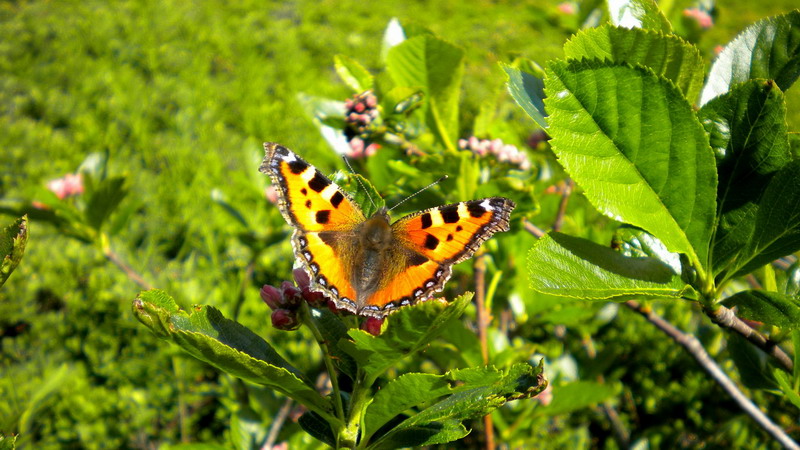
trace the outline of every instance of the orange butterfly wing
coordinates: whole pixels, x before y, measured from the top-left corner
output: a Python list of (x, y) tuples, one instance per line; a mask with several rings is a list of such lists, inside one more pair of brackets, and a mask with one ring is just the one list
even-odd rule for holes
[(450, 278), (452, 265), (471, 257), (480, 246), (496, 232), (508, 230), (510, 213), (515, 206), (513, 201), (499, 197), (494, 197), (443, 206), (422, 211), (404, 217), (392, 224), (392, 232), (398, 244), (411, 254), (401, 271), (391, 274), (369, 298), (367, 309), (379, 317), (398, 307), (428, 299), (436, 292), (441, 291), (445, 282)]
[(365, 221), (364, 214), (348, 195), (319, 171), (285, 147), (275, 143), (265, 143), (266, 156), (259, 170), (269, 175), (279, 194), (279, 207), (286, 221), (295, 227), (292, 239), (294, 251), (315, 284), (315, 288), (335, 300), (339, 308), (357, 312), (353, 300), (356, 294), (349, 278), (349, 272), (341, 251), (324, 240), (332, 233), (346, 235), (351, 234), (358, 225)]

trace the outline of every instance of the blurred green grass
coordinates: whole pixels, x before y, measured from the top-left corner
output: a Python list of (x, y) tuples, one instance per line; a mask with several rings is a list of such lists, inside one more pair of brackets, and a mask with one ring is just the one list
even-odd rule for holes
[[(126, 2), (31, 2), (0, 4), (0, 198), (35, 200), (47, 181), (73, 171), (91, 152), (109, 152), (109, 173), (129, 175), (130, 196), (142, 206), (115, 243), (117, 250), (153, 284), (167, 290), (186, 306), (197, 302), (227, 308), (241, 285), (248, 250), (232, 237), (242, 229), (211, 200), (212, 189), (220, 189), (229, 202), (248, 212), (248, 220), (267, 231), (283, 226), (282, 220), (266, 208), (262, 192), (267, 178), (257, 173), (263, 141), (277, 141), (291, 147), (328, 172), (339, 163), (296, 101), (298, 92), (343, 99), (350, 94), (333, 71), (333, 56), (342, 52), (377, 71), (383, 30), (392, 16), (405, 25), (421, 25), (467, 50), (462, 113), (466, 120), (505, 82), (497, 63), (521, 55), (541, 63), (561, 55), (561, 46), (572, 31), (557, 11), (557, 2), (359, 2), (355, 1), (231, 2), (130, 1)], [(26, 257), (0, 293), (2, 325), (27, 322), (30, 331), (14, 339), (2, 339), (0, 397), (0, 431), (7, 431), (42, 383), (65, 362), (71, 368), (57, 400), (41, 410), (29, 438), (48, 445), (135, 446), (181, 439), (181, 414), (191, 415), (197, 441), (218, 439), (228, 415), (215, 397), (226, 383), (205, 366), (159, 344), (131, 316), (130, 301), (140, 289), (90, 248), (63, 238), (45, 225), (33, 223)], [(699, 44), (709, 62), (716, 45), (723, 44), (752, 21), (797, 7), (794, 0), (767, 2), (720, 2), (718, 21)], [(239, 320), (277, 341), (302, 368), (315, 364), (300, 338), (273, 333), (267, 326), (268, 317), (255, 289), (248, 289)], [(265, 256), (270, 263), (255, 276), (260, 283), (274, 283), (287, 276), (292, 263), (287, 242)], [(800, 126), (799, 95), (796, 87), (787, 96), (790, 129)], [(281, 401), (265, 393), (265, 409)], [(177, 400), (196, 409), (182, 413)], [(675, 16), (689, 2), (675, 2)], [(463, 120), (464, 137), (471, 121)]]

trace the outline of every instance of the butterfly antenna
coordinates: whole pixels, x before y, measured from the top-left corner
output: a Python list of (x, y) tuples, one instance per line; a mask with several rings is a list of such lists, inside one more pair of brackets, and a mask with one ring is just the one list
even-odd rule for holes
[(444, 175), (438, 179), (430, 184), (407, 197), (402, 200), (387, 211), (391, 211), (403, 203), (421, 193), (426, 190), (447, 179), (449, 177), (446, 175)]
[[(358, 176), (354, 176), (356, 180), (366, 194), (373, 207), (376, 208), (376, 205), (373, 200), (369, 192)], [(358, 175), (352, 167), (349, 160), (346, 156), (341, 156), (347, 166), (350, 170), (353, 175)]]

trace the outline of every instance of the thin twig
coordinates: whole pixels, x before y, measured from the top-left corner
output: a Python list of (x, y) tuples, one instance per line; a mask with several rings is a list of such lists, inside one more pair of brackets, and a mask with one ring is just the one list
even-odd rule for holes
[[(481, 347), (482, 358), (484, 365), (488, 365), (489, 359), (488, 354), (487, 331), (489, 313), (486, 309), (486, 288), (485, 284), (486, 264), (484, 255), (480, 255), (475, 258), (474, 270), (475, 286), (475, 294), (477, 314), (477, 322), (479, 339)], [(487, 450), (494, 450), (493, 423), (490, 413), (484, 416), (485, 439), (485, 443)]]
[(524, 217), (522, 221), (524, 229), (537, 238), (542, 238), (547, 233), (529, 221)]
[(683, 347), (694, 357), (697, 362), (739, 405), (742, 410), (748, 415), (764, 430), (786, 448), (795, 449), (800, 449), (797, 443), (792, 440), (782, 429), (775, 424), (753, 403), (743, 394), (733, 382), (722, 370), (705, 350), (695, 336), (683, 332), (656, 314), (648, 307), (643, 306), (637, 302), (632, 300), (624, 303), (630, 308), (638, 313)]
[(574, 183), (572, 179), (568, 178), (565, 181), (564, 189), (563, 189), (558, 211), (557, 212), (552, 228), (553, 231), (560, 231), (565, 216), (568, 203), (570, 197), (573, 190)]
[(735, 315), (734, 311), (722, 305), (716, 305), (714, 310), (708, 308), (704, 308), (704, 312), (709, 316), (712, 321), (721, 327), (732, 331), (739, 334), (760, 349), (777, 360), (784, 369), (792, 374), (794, 366), (792, 359), (779, 347), (777, 343), (769, 339), (751, 327)]
[(276, 415), (270, 427), (267, 437), (261, 449), (271, 449), (273, 446), (283, 425), (291, 410), (293, 399), (287, 398)]
[(141, 275), (123, 261), (121, 257), (114, 252), (110, 247), (106, 247), (103, 251), (105, 257), (119, 268), (135, 283), (145, 290), (149, 290), (153, 288)]

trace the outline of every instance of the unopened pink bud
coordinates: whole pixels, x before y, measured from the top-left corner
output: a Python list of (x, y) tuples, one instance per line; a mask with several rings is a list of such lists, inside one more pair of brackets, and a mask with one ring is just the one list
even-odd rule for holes
[(469, 148), (473, 151), (477, 151), (480, 145), (480, 142), (478, 138), (474, 136), (470, 136), (468, 140), (468, 144)]
[(488, 146), (490, 152), (495, 153), (497, 153), (501, 151), (504, 147), (503, 141), (502, 140), (498, 138), (491, 141), (490, 142)]
[(364, 103), (359, 102), (355, 104), (353, 108), (356, 112), (361, 113), (366, 109), (366, 105), (365, 107)]
[(271, 315), (271, 321), (274, 328), (288, 331), (297, 329), (300, 325), (300, 322), (295, 312), (285, 309), (275, 309)]
[(375, 108), (377, 105), (377, 99), (375, 95), (370, 94), (366, 96), (365, 101), (367, 107), (371, 108)]
[(374, 336), (377, 336), (381, 334), (381, 329), (384, 322), (386, 318), (379, 318), (369, 317), (361, 324), (360, 328), (365, 331)]
[(299, 306), (302, 299), (302, 292), (289, 281), (284, 281), (281, 286), (281, 290), (283, 295), (283, 301), (282, 305), (285, 307), (295, 307)]
[(301, 289), (310, 285), (310, 280), (309, 276), (306, 271), (302, 268), (297, 268), (293, 270), (293, 277), (297, 286)]
[(273, 286), (269, 285), (264, 285), (260, 291), (260, 295), (263, 301), (273, 310), (279, 309), (283, 298), (281, 293), (278, 289)]
[(468, 145), (468, 141), (465, 139), (459, 139), (458, 142), (458, 147), (461, 149), (466, 149)]

